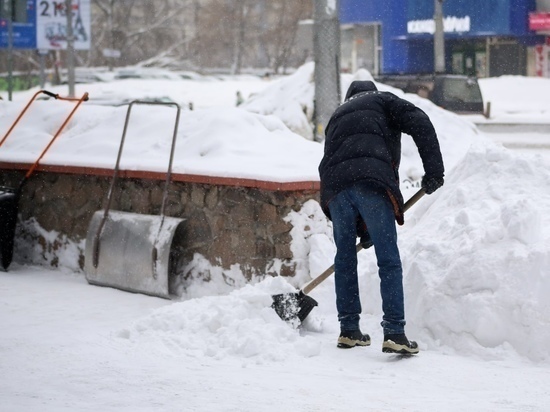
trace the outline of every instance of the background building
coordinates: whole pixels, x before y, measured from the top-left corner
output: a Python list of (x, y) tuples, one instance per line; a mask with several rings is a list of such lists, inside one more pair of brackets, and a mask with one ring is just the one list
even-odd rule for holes
[[(447, 73), (475, 75), (482, 77), (506, 75), (531, 75), (548, 76), (548, 49), (550, 30), (550, 1), (518, 0), (479, 1), (475, 0), (444, 0), (443, 7), (445, 42), (445, 64)], [(433, 34), (435, 30), (434, 15), (434, 0), (395, 0), (385, 3), (361, 0), (340, 0), (341, 7), (340, 16), (342, 27), (342, 68), (351, 71), (364, 67), (374, 74), (429, 73), (434, 72), (434, 53)], [(547, 63), (541, 70), (541, 63), (536, 61), (542, 58)]]
[(536, 5), (536, 11), (529, 14), (529, 29), (544, 37), (544, 42), (536, 45), (533, 50), (533, 70), (535, 76), (544, 77), (550, 77), (550, 0), (537, 0)]

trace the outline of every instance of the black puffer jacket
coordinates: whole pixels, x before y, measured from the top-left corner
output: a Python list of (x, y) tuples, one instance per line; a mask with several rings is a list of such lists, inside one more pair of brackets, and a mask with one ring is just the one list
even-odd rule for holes
[(389, 92), (379, 92), (372, 81), (354, 81), (348, 90), (345, 101), (333, 114), (326, 128), (326, 135), (324, 155), (319, 167), (321, 183), (321, 206), (326, 215), (330, 218), (328, 203), (342, 190), (359, 182), (364, 182), (385, 190), (392, 201), (397, 222), (403, 225), (403, 197), (400, 191), (398, 170), (401, 156), (401, 132), (409, 134), (417, 145), (426, 176), (443, 177), (444, 168), (438, 140), (433, 126), (428, 116), (420, 109), (411, 103)]

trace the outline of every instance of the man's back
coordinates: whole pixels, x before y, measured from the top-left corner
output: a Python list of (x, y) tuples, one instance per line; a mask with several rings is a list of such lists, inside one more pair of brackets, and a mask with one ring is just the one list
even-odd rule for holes
[(436, 175), (443, 175), (443, 164), (435, 131), (431, 122), (426, 114), (413, 104), (390, 93), (378, 91), (372, 81), (356, 81), (350, 86), (345, 101), (334, 113), (326, 128), (325, 155), (319, 167), (321, 182), (321, 205), (328, 216), (328, 202), (342, 190), (359, 182), (375, 186), (387, 191), (396, 209), (396, 219), (402, 224), (403, 199), (399, 188), (399, 177), (398, 172), (401, 148), (401, 132), (410, 134), (419, 148), (426, 172)]

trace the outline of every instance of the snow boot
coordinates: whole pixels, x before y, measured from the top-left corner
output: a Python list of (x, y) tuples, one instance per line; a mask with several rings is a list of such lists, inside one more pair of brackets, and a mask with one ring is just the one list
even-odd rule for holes
[(414, 341), (409, 341), (405, 334), (389, 334), (384, 336), (384, 340), (382, 350), (385, 353), (391, 353), (409, 355), (413, 354), (417, 354), (419, 350), (417, 343)]
[(338, 339), (337, 348), (352, 348), (356, 346), (369, 346), (371, 343), (370, 337), (368, 334), (364, 334), (359, 330), (352, 330), (350, 331), (342, 330)]

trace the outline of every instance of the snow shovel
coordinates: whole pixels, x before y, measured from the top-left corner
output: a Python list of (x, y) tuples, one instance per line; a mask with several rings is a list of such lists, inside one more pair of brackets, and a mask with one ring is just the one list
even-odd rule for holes
[(45, 154), (60, 134), (82, 102), (88, 100), (88, 93), (86, 93), (80, 98), (61, 97), (58, 95), (45, 90), (39, 90), (31, 99), (17, 118), (0, 142), (0, 147), (4, 143), (26, 111), (39, 94), (45, 94), (56, 99), (78, 102), (42, 152), (38, 158), (25, 175), (17, 187), (6, 187), (0, 186), (0, 265), (6, 272), (12, 261), (13, 253), (14, 240), (18, 211), (18, 203), (20, 198), (23, 185), (37, 167), (40, 161)]
[[(173, 159), (180, 115), (180, 105), (170, 102), (158, 102), (132, 101), (129, 105), (112, 180), (106, 199), (106, 205), (104, 210), (95, 211), (88, 228), (85, 249), (85, 275), (89, 284), (111, 287), (126, 291), (165, 298), (169, 298), (169, 270), (170, 248), (175, 232), (184, 219), (169, 217), (164, 215), (171, 175)], [(177, 111), (161, 207), (159, 216), (139, 214), (114, 210), (110, 210), (113, 192), (119, 173), (120, 161), (132, 108), (135, 104), (176, 106)]]
[[(334, 272), (334, 263), (320, 275), (309, 282), (302, 289), (297, 292), (273, 295), (273, 308), (282, 320), (287, 321), (299, 320), (300, 323), (304, 321), (309, 314), (318, 303), (311, 297), (308, 294)], [(425, 193), (423, 189), (419, 189), (404, 205), (404, 211), (406, 211), (420, 199)], [(357, 253), (364, 248), (362, 243), (358, 243), (356, 248)], [(366, 248), (373, 246), (370, 243)]]

